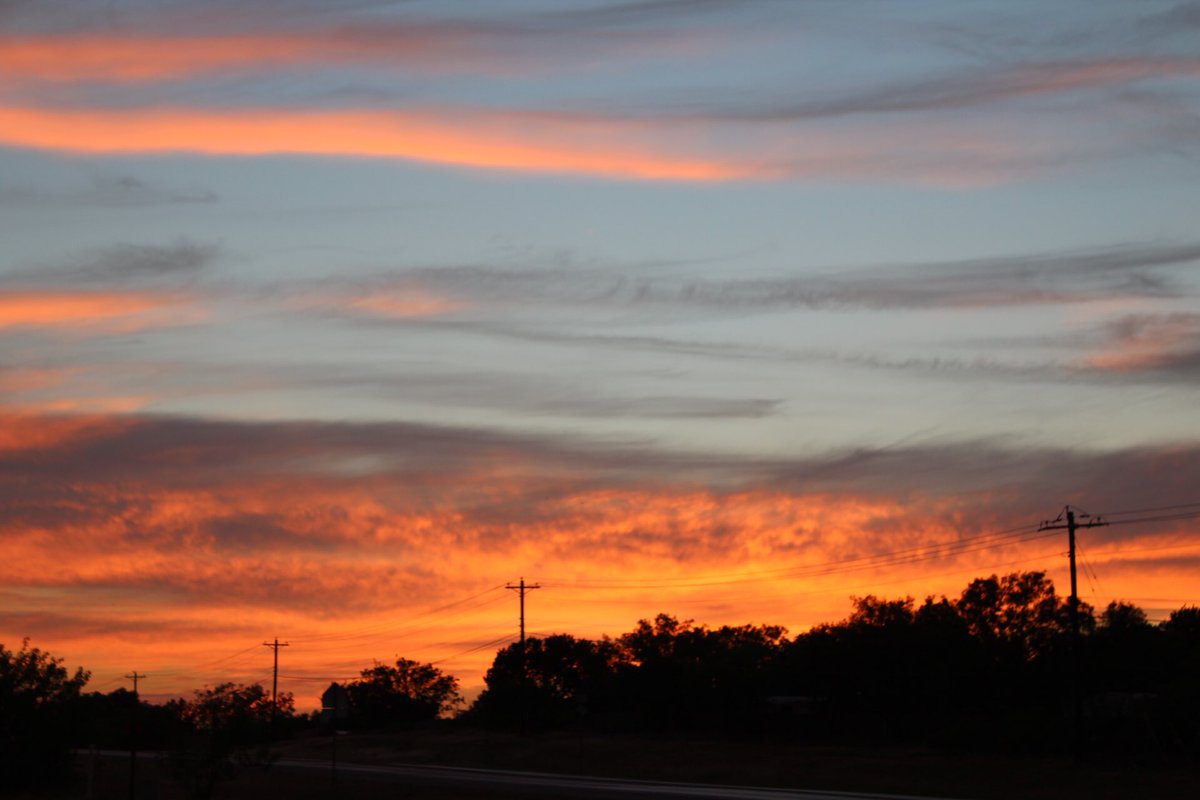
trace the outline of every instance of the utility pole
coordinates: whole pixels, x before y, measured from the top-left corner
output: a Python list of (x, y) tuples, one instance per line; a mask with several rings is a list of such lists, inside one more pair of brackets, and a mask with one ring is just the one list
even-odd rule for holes
[(520, 621), (520, 650), (523, 657), (525, 637), (525, 595), (529, 591), (541, 588), (539, 584), (526, 584), (522, 577), (517, 585), (510, 584), (506, 584), (505, 588), (511, 590), (517, 590), (519, 595)]
[(129, 790), (129, 800), (135, 800), (136, 794), (136, 778), (137, 744), (139, 732), (138, 720), (140, 701), (138, 687), (139, 678), (147, 678), (147, 674), (140, 674), (135, 670), (131, 673), (124, 676), (133, 681), (133, 694), (134, 704), (130, 724), (130, 741)]
[(519, 606), (520, 612), (519, 619), (520, 629), (518, 655), (519, 660), (518, 703), (518, 727), (521, 734), (525, 734), (525, 716), (524, 711), (527, 674), (525, 654), (525, 596), (527, 592), (541, 588), (539, 584), (526, 584), (522, 576), (517, 585), (506, 584), (505, 589), (516, 590), (519, 596)]
[(278, 660), (279, 648), (289, 646), (289, 643), (280, 643), (277, 637), (271, 642), (264, 642), (263, 646), (273, 648), (274, 653), (272, 695), (271, 734), (273, 739), (275, 736), (278, 707), (277, 694), (278, 672)]
[(1066, 529), (1068, 536), (1068, 554), (1071, 592), (1068, 602), (1069, 617), (1071, 626), (1071, 657), (1072, 663), (1071, 690), (1074, 709), (1072, 744), (1072, 750), (1077, 756), (1081, 753), (1079, 741), (1082, 729), (1082, 704), (1080, 688), (1080, 664), (1081, 638), (1076, 567), (1076, 529), (1109, 525), (1099, 517), (1093, 518), (1083, 511), (1078, 515), (1088, 521), (1081, 524), (1077, 521), (1076, 510), (1067, 505), (1054, 520), (1043, 521), (1039, 527), (1039, 531)]

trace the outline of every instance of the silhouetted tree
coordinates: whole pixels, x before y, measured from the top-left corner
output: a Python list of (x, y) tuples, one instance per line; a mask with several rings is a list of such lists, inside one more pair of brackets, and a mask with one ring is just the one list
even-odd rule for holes
[[(167, 705), (189, 729), (189, 735), (167, 754), (167, 763), (172, 776), (191, 800), (201, 800), (212, 796), (219, 784), (231, 777), (239, 766), (266, 766), (273, 760), (268, 750), (274, 708), (270, 693), (260, 684), (223, 683), (214, 687), (195, 691), (193, 699), (173, 701)], [(291, 694), (284, 692), (278, 698), (278, 716), (286, 720), (294, 715), (294, 701)]]
[[(861, 740), (884, 736), (905, 740), (919, 738), (939, 742), (1028, 742), (1033, 719), (1060, 719), (1069, 665), (1070, 624), (1067, 607), (1043, 572), (1027, 572), (972, 580), (957, 601), (928, 597), (918, 608), (911, 598), (884, 599), (871, 595), (855, 599), (851, 615), (840, 623), (817, 625), (788, 644), (784, 658), (789, 674), (780, 681), (790, 693), (824, 698), (827, 715), (813, 723), (840, 736)], [(1081, 627), (1086, 633), (1095, 627), (1091, 608), (1081, 603)]]
[[(1046, 654), (1069, 628), (1069, 611), (1065, 602), (1057, 596), (1053, 583), (1042, 571), (1013, 573), (999, 578), (995, 576), (973, 580), (963, 592), (955, 607), (973, 635), (981, 641), (1007, 645), (1017, 656), (1030, 660)], [(1094, 629), (1095, 623), (1091, 606), (1081, 602), (1079, 608), (1081, 627), (1085, 632)]]
[(485, 676), (486, 688), (472, 708), (473, 715), (489, 724), (509, 725), (520, 719), (527, 726), (535, 728), (566, 725), (588, 714), (618, 711), (623, 703), (619, 678), (628, 665), (620, 648), (609, 639), (595, 641), (563, 634), (544, 637), (530, 637), (525, 641), (523, 651), (520, 644), (509, 645), (499, 651)]
[(790, 640), (780, 626), (726, 626), (714, 629), (666, 614), (639, 621), (634, 629), (616, 638), (593, 641), (564, 635), (536, 638), (500, 650), (486, 676), (487, 687), (470, 711), (475, 720), (514, 724), (520, 707), (529, 726), (562, 726), (616, 711), (617, 722), (658, 729), (745, 731), (785, 730), (814, 739), (868, 741), (882, 738), (982, 749), (1063, 750), (1073, 711), (1071, 682), (1081, 684), (1090, 714), (1110, 727), (1092, 732), (1089, 745), (1111, 750), (1200, 748), (1200, 609), (1184, 607), (1158, 627), (1150, 624), (1141, 608), (1114, 601), (1098, 617), (1087, 603), (1079, 605), (1081, 640), (1077, 660), (1069, 607), (1044, 572), (1034, 570), (972, 580), (957, 599), (926, 597), (919, 606), (912, 598), (854, 597), (851, 614), (841, 622), (820, 624)]
[(135, 739), (139, 749), (163, 747), (176, 742), (191, 729), (179, 716), (178, 709), (170, 705), (156, 705), (136, 698), (133, 692), (126, 688), (119, 688), (107, 694), (94, 692), (82, 695), (78, 702), (78, 721), (72, 738), (74, 746), (81, 747), (95, 746), (107, 749), (128, 749)]
[(1132, 633), (1139, 635), (1151, 631), (1153, 626), (1149, 623), (1146, 613), (1140, 608), (1132, 604), (1124, 602), (1111, 601), (1101, 614), (1099, 622), (1099, 630), (1110, 635), (1126, 635)]
[(1200, 757), (1200, 681), (1196, 680), (1200, 672), (1200, 607), (1185, 606), (1172, 612), (1160, 627), (1164, 637), (1165, 666), (1161, 697), (1164, 712), (1161, 732), (1162, 744), (1169, 749), (1187, 751), (1195, 758)]
[(1170, 613), (1167, 620), (1163, 622), (1161, 626), (1164, 633), (1182, 643), (1186, 643), (1192, 646), (1200, 643), (1200, 607), (1192, 606), (1185, 606)]
[(1129, 603), (1113, 601), (1102, 612), (1094, 635), (1089, 643), (1089, 671), (1090, 683), (1095, 691), (1144, 692), (1154, 691), (1162, 680), (1163, 655), (1163, 632), (1150, 624), (1144, 611)]
[(4, 788), (13, 789), (60, 780), (67, 772), (77, 700), (91, 674), (79, 667), (72, 673), (62, 665), (62, 661), (37, 648), (30, 648), (27, 638), (18, 651), (12, 651), (0, 644), (0, 772)]
[(378, 663), (361, 671), (359, 679), (349, 683), (345, 687), (350, 699), (352, 722), (359, 727), (374, 728), (431, 720), (450, 712), (461, 704), (457, 678), (443, 672), (432, 665), (399, 658), (394, 666)]
[(912, 598), (887, 600), (869, 596), (852, 598), (854, 607), (849, 617), (839, 623), (819, 625), (797, 637), (788, 648), (787, 661), (795, 676), (791, 693), (819, 695), (827, 700), (835, 716), (831, 719), (822, 719), (819, 723), (856, 738), (873, 738), (888, 734), (902, 736), (909, 711), (920, 697), (921, 672)]
[(660, 613), (653, 621), (642, 619), (634, 630), (619, 637), (618, 643), (635, 669), (630, 671), (627, 683), (634, 705), (649, 725), (670, 727), (723, 726), (748, 721), (759, 715), (769, 694), (774, 662), (785, 639), (786, 629), (780, 626), (726, 626), (715, 630)]
[(923, 735), (949, 744), (956, 734), (950, 718), (974, 712), (978, 707), (975, 677), (982, 668), (981, 659), (966, 622), (959, 614), (954, 604), (944, 596), (936, 600), (930, 595), (914, 612), (912, 630), (914, 658), (915, 709), (924, 719), (922, 726)]

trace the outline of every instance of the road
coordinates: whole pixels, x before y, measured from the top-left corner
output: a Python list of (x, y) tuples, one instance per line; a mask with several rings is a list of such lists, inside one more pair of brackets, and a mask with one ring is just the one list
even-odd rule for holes
[[(573, 797), (608, 798), (683, 798), (689, 800), (935, 800), (911, 796), (808, 790), (798, 790), (632, 780), (586, 776), (408, 764), (378, 765), (354, 763), (338, 763), (338, 774), (402, 779), (415, 783), (465, 789), (508, 789)], [(329, 761), (282, 759), (273, 763), (276, 768), (330, 771)]]

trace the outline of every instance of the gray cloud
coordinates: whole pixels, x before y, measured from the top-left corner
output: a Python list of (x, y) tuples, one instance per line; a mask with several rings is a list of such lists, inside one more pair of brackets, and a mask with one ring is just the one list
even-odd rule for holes
[[(419, 368), (405, 370), (403, 377), (366, 370), (350, 370), (338, 365), (309, 366), (288, 376), (301, 385), (362, 387), (391, 399), (470, 408), (502, 409), (541, 416), (600, 418), (704, 419), (762, 418), (776, 413), (780, 401), (762, 398), (698, 396), (669, 394), (647, 395), (618, 395), (607, 389), (592, 374), (567, 377), (480, 370), (468, 372), (424, 371)], [(493, 327), (468, 326), (464, 329), (492, 335), (506, 335)], [(513, 338), (526, 338), (517, 333)]]
[(143, 284), (164, 281), (176, 284), (192, 282), (219, 257), (221, 247), (212, 243), (204, 243), (181, 237), (166, 245), (122, 243), (86, 252), (62, 263), (15, 270), (3, 276), (8, 283), (47, 285), (90, 283), (99, 285), (129, 283)]
[(78, 274), (103, 278), (136, 279), (161, 276), (186, 276), (197, 272), (212, 263), (220, 251), (216, 245), (180, 238), (167, 245), (148, 245), (120, 244), (97, 252), (89, 258), (84, 257), (76, 268)]
[(809, 281), (801, 277), (774, 281), (739, 281), (712, 292), (685, 286), (683, 297), (713, 297), (716, 302), (781, 304), (814, 307), (919, 308), (961, 308), (1074, 302), (1112, 297), (1177, 296), (1182, 290), (1152, 268), (1187, 266), (1200, 261), (1200, 244), (1137, 243), (1084, 251), (1028, 254), (926, 264), (908, 264), (864, 269)]
[[(618, 267), (499, 269), (480, 266), (455, 266), (397, 271), (366, 280), (342, 284), (343, 290), (363, 295), (417, 287), (466, 302), (554, 303), (626, 308), (661, 306), (681, 308), (746, 310), (792, 308), (823, 309), (901, 309), (972, 308), (1069, 303), (1128, 297), (1180, 297), (1188, 292), (1166, 271), (1195, 265), (1200, 259), (1200, 244), (1130, 243), (1089, 250), (1023, 254), (948, 262), (883, 265), (840, 272), (728, 280), (647, 275), (644, 270), (629, 273)], [(335, 284), (325, 281), (320, 287), (337, 291)]]
[(1126, 379), (1139, 377), (1159, 381), (1195, 382), (1200, 379), (1200, 314), (1189, 312), (1127, 315), (1103, 324), (1098, 329), (1096, 354), (1075, 367), (1081, 372), (1113, 375)]
[(619, 103), (605, 104), (604, 113), (641, 118), (668, 118), (739, 122), (781, 122), (832, 119), (854, 115), (944, 111), (981, 106), (1013, 99), (1121, 87), (1155, 77), (1194, 76), (1200, 73), (1200, 59), (1153, 58), (1105, 59), (1035, 63), (946, 74), (917, 81), (811, 95), (800, 99), (764, 92), (736, 92), (709, 88), (646, 99), (639, 104)]
[(1190, 30), (1200, 28), (1200, 2), (1181, 2), (1163, 11), (1145, 15), (1137, 21), (1137, 26), (1141, 31), (1158, 35), (1188, 37)]
[(73, 436), (27, 450), (8, 450), (0, 454), (0, 479), (11, 488), (43, 486), (56, 494), (70, 490), (70, 482), (204, 488), (286, 475), (345, 482), (400, 478), (409, 486), (435, 485), (453, 476), (469, 484), (480, 467), (507, 462), (533, 480), (538, 476), (556, 481), (650, 481), (649, 485), (708, 483), (715, 487), (770, 486), (781, 490), (903, 495), (916, 489), (935, 495), (998, 490), (1009, 486), (1069, 498), (1092, 493), (1110, 503), (1156, 503), (1188, 499), (1200, 470), (1200, 444), (1183, 441), (1175, 448), (1150, 447), (1106, 452), (1008, 445), (1002, 440), (857, 449), (791, 460), (677, 452), (636, 441), (584, 439), (576, 436), (523, 435), (468, 428), (405, 423), (239, 422), (168, 416), (141, 416), (82, 421)]
[[(793, 348), (614, 334), (579, 334), (558, 330), (536, 329), (497, 323), (431, 323), (456, 330), (473, 332), (491, 337), (502, 337), (531, 342), (603, 348), (629, 352), (636, 351), (734, 361), (757, 361), (793, 365), (816, 364), (875, 370), (893, 370), (957, 380), (967, 378), (1042, 381), (1057, 382), (1094, 376), (1101, 377), (1098, 373), (1047, 359), (1020, 362), (983, 356), (972, 358), (949, 356), (890, 356), (825, 348)], [(755, 404), (751, 407), (775, 408), (777, 401), (743, 400), (739, 404)], [(1006, 339), (988, 343), (994, 345), (1028, 344), (1025, 340)], [(1044, 345), (1061, 345), (1064, 340), (1052, 337), (1038, 343)], [(1088, 341), (1084, 336), (1069, 340), (1077, 344)]]
[(212, 190), (197, 186), (175, 187), (150, 183), (131, 175), (93, 174), (89, 180), (89, 185), (73, 189), (53, 190), (19, 186), (0, 186), (0, 205), (43, 206), (71, 206), (78, 205), (108, 207), (141, 207), (168, 204), (204, 204), (217, 202), (219, 198)]

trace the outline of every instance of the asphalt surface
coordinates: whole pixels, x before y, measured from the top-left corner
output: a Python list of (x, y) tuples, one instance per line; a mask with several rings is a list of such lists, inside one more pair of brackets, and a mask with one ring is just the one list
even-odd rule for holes
[[(931, 798), (902, 795), (747, 787), (619, 779), (576, 775), (404, 764), (380, 765), (353, 763), (338, 763), (337, 774), (401, 779), (415, 783), (465, 789), (510, 789), (528, 792), (573, 797), (608, 798), (685, 798), (697, 800), (936, 800)], [(329, 774), (332, 765), (327, 761), (282, 759), (273, 763), (275, 768), (317, 770)]]

